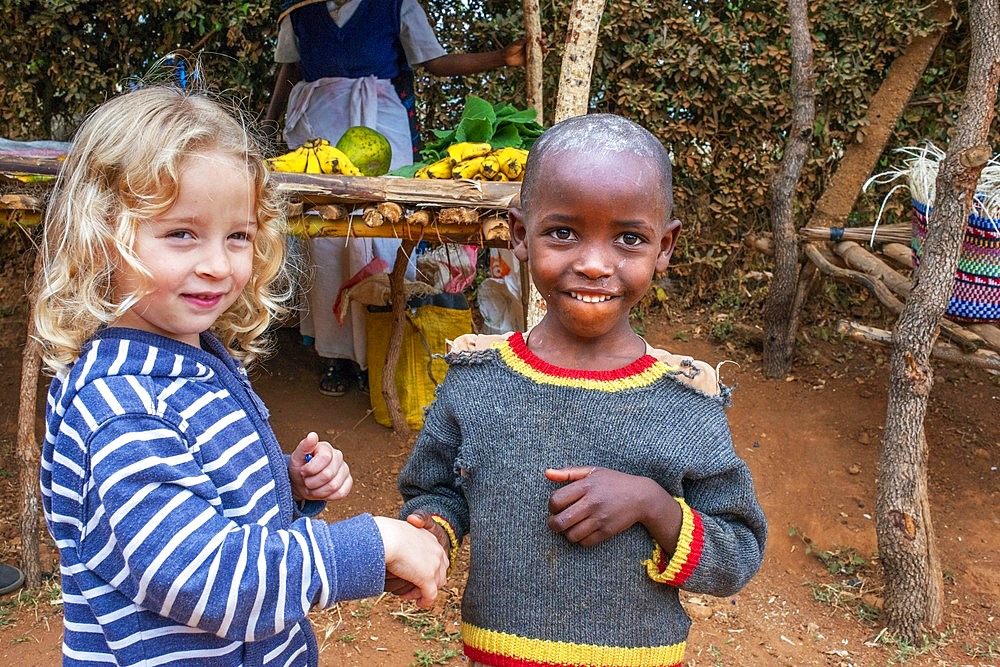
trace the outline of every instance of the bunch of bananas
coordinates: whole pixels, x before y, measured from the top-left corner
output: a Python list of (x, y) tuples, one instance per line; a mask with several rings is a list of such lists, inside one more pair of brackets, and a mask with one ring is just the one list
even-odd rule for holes
[(494, 150), (489, 143), (460, 142), (447, 147), (448, 155), (417, 170), (414, 176), (418, 178), (437, 179), (467, 179), (497, 181), (521, 181), (528, 152), (520, 148), (506, 147)]
[(361, 172), (342, 151), (333, 146), (325, 139), (312, 139), (291, 152), (266, 160), (273, 171), (302, 173), (337, 174), (360, 176)]

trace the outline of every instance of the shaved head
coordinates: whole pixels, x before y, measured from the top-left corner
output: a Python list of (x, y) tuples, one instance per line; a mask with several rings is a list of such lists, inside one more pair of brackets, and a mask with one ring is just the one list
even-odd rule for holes
[(544, 161), (568, 154), (583, 154), (612, 158), (618, 154), (649, 160), (656, 167), (660, 180), (659, 191), (666, 197), (666, 210), (669, 217), (672, 207), (672, 172), (669, 156), (660, 141), (650, 132), (636, 123), (617, 115), (603, 113), (575, 116), (560, 122), (545, 131), (534, 143), (529, 152), (520, 192), (520, 207), (528, 210), (537, 185), (544, 176)]

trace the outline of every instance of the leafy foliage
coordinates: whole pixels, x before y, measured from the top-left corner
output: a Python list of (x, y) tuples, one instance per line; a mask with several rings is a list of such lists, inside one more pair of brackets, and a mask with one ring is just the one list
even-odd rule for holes
[(465, 142), (487, 142), (494, 148), (511, 147), (529, 149), (544, 128), (535, 121), (537, 113), (534, 109), (520, 110), (508, 103), (492, 104), (474, 95), (470, 95), (466, 99), (459, 121), (454, 128), (443, 130), (433, 129), (434, 140), (427, 143), (420, 156), (428, 163), (441, 158), (446, 154), (446, 148), (454, 143)]
[[(603, 18), (593, 72), (591, 110), (620, 113), (650, 128), (672, 152), (675, 169), (675, 207), (685, 227), (671, 274), (703, 286), (758, 260), (744, 252), (739, 241), (746, 232), (768, 229), (767, 190), (771, 173), (782, 153), (790, 120), (790, 68), (787, 21), (783, 3), (758, 0), (684, 0), (670, 4), (640, 0), (608, 0)], [(242, 99), (252, 118), (263, 116), (273, 83), (277, 3), (191, 0), (106, 3), (59, 0), (0, 0), (0, 46), (6, 56), (0, 64), (0, 136), (16, 139), (67, 138), (90, 109), (148, 71), (157, 60), (176, 51), (201, 53), (206, 80)], [(798, 217), (802, 221), (818, 199), (845, 148), (865, 132), (867, 106), (891, 64), (913, 37), (931, 29), (927, 7), (898, 0), (819, 0), (810, 4), (817, 79), (817, 112), (813, 150), (803, 172), (798, 195)], [(931, 140), (944, 146), (961, 102), (969, 56), (968, 25), (957, 20), (936, 54), (888, 144), (890, 148)], [(426, 141), (435, 139), (428, 129), (455, 127), (470, 92), (492, 103), (524, 108), (524, 71), (508, 68), (476, 76), (436, 79), (417, 71), (418, 114)], [(441, 41), (451, 52), (501, 49), (523, 33), (520, 0), (477, 0), (467, 3), (424, 3)], [(544, 64), (545, 120), (551, 123), (566, 27), (568, 2), (542, 2), (542, 25), (551, 48)], [(871, 224), (879, 202), (876, 195), (860, 200), (854, 215), (859, 224)], [(958, 16), (968, 15), (966, 1), (957, 3)]]

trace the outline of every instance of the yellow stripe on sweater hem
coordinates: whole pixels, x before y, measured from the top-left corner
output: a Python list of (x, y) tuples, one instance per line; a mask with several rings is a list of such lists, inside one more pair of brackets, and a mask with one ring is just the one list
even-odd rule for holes
[(626, 647), (604, 646), (532, 639), (485, 629), (466, 623), (462, 623), (462, 634), (465, 645), (483, 653), (511, 658), (515, 660), (546, 665), (586, 665), (592, 667), (611, 667), (625, 665), (632, 667), (657, 667), (681, 663), (686, 649), (686, 642), (663, 646), (649, 647)]

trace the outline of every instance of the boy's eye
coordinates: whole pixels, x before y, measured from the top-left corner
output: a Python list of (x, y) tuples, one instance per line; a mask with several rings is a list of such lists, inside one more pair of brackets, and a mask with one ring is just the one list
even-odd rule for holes
[(566, 228), (557, 228), (550, 233), (555, 238), (559, 240), (568, 240), (573, 237), (573, 233), (570, 229)]
[(643, 242), (643, 238), (637, 234), (631, 233), (623, 233), (620, 238), (622, 243), (627, 246), (637, 246)]

